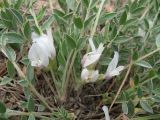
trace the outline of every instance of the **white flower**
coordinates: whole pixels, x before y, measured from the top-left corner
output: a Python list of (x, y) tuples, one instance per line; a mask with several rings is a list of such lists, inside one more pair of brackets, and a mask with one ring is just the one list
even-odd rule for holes
[(89, 70), (86, 68), (84, 68), (81, 73), (81, 79), (86, 82), (89, 83), (90, 82), (94, 82), (98, 79), (99, 75), (99, 71), (97, 70)]
[(33, 43), (30, 49), (29, 50), (28, 57), (31, 62), (31, 65), (37, 67), (44, 67), (48, 66), (50, 57), (52, 59), (54, 59), (56, 55), (55, 47), (54, 46), (53, 39), (52, 35), (51, 28), (47, 30), (47, 36), (46, 34), (42, 34), (40, 37), (38, 34), (34, 33), (32, 33), (32, 37), (31, 35)]
[(105, 116), (105, 120), (110, 120), (110, 118), (108, 108), (107, 106), (103, 106), (102, 109), (104, 112)]
[(121, 72), (124, 68), (124, 66), (121, 66), (117, 67), (118, 62), (119, 58), (119, 53), (118, 52), (114, 52), (114, 56), (110, 63), (109, 64), (107, 70), (105, 74), (106, 79), (111, 79), (112, 77), (120, 74), (120, 70)]
[(103, 45), (101, 42), (98, 48), (96, 49), (93, 43), (92, 39), (89, 39), (89, 42), (92, 49), (92, 52), (90, 52), (84, 55), (81, 62), (83, 67), (85, 67), (83, 68), (90, 66), (88, 65), (96, 64), (98, 60), (99, 60), (102, 53), (104, 49)]

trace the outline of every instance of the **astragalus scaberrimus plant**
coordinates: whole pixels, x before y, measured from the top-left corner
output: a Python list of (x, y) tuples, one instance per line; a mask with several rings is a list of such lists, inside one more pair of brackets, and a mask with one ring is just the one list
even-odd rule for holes
[(159, 80), (160, 62), (160, 2), (159, 0), (54, 0), (38, 0), (2, 0), (0, 3), (0, 68), (0, 120), (9, 120), (11, 119), (20, 120), (90, 120), (94, 119), (117, 120), (121, 119), (128, 120), (160, 120), (160, 109), (159, 105), (160, 101), (160, 84)]

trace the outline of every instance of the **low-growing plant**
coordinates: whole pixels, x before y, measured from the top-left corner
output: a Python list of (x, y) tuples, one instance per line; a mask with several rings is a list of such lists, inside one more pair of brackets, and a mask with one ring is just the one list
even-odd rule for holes
[[(0, 119), (8, 119), (35, 120), (48, 120), (99, 119), (105, 118), (106, 120), (113, 119), (151, 120), (160, 119), (160, 109), (159, 105), (160, 101), (159, 77), (160, 31), (160, 1), (156, 0), (76, 0), (57, 0), (58, 8), (53, 8), (53, 0), (46, 1), (47, 5), (36, 9), (37, 0), (4, 0), (0, 2), (0, 49), (3, 54), (3, 59), (6, 71), (0, 78), (0, 89), (5, 90), (12, 95), (4, 98), (14, 97), (16, 98), (16, 107), (8, 107), (5, 99), (0, 100)], [(18, 99), (14, 94), (17, 89)]]

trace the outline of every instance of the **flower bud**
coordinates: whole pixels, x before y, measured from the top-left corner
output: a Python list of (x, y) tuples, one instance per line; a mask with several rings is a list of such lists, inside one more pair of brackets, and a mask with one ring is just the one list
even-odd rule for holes
[(97, 70), (89, 70), (86, 68), (85, 67), (82, 71), (81, 75), (81, 79), (87, 83), (92, 82), (94, 82), (98, 79), (99, 75), (99, 71)]

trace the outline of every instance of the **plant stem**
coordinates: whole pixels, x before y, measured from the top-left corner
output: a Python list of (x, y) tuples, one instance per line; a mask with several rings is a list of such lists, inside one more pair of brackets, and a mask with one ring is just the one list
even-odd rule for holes
[(53, 110), (48, 104), (45, 100), (45, 98), (41, 95), (40, 95), (33, 85), (30, 83), (29, 86), (30, 90), (36, 95), (47, 108), (52, 112)]
[(52, 12), (53, 9), (53, 5), (52, 1), (54, 0), (49, 0), (49, 5)]
[[(86, 21), (87, 20), (90, 13), (90, 8), (93, 0), (90, 0), (89, 2), (89, 6), (88, 6), (86, 15), (84, 21)], [(79, 39), (82, 37), (85, 30), (84, 28), (84, 24), (83, 27), (81, 30)]]
[(49, 118), (45, 116), (51, 116), (52, 114), (53, 113), (45, 112), (25, 112), (17, 111), (9, 110), (11, 111), (7, 112), (7, 114), (9, 117), (14, 116), (30, 116), (28, 115), (32, 114), (36, 117), (38, 118), (42, 118), (49, 119)]
[(156, 78), (158, 78), (158, 75), (154, 76), (145, 80), (146, 81), (141, 82), (140, 85), (143, 85)]
[[(49, 67), (50, 71), (54, 85), (55, 85), (56, 92), (55, 91), (54, 93), (56, 98), (59, 96), (60, 96), (59, 91), (59, 86), (57, 86), (58, 80), (57, 82), (56, 78), (54, 74), (54, 72), (51, 66), (50, 69)], [(55, 94), (55, 93), (59, 94), (58, 95), (58, 96)], [(51, 87), (53, 88), (52, 85)]]
[[(160, 51), (160, 48), (158, 48), (145, 55), (136, 60), (131, 63), (134, 64), (135, 64), (135, 63), (140, 61), (150, 56), (159, 51)], [(124, 69), (127, 69), (129, 66), (130, 65), (126, 65)]]
[(156, 48), (158, 49), (154, 50), (151, 52), (141, 57), (134, 62), (133, 63), (140, 61), (146, 58), (159, 51), (160, 49), (160, 48)]
[(157, 119), (158, 120), (160, 118), (160, 114), (154, 114), (156, 115), (151, 115), (142, 117), (138, 117), (131, 119), (134, 120), (150, 120)]
[[(52, 85), (50, 81), (47, 77), (46, 74), (43, 74), (43, 76), (51, 90), (54, 96), (57, 98), (57, 95), (55, 90)], [(55, 84), (55, 83), (54, 82), (54, 84)]]
[[(93, 37), (96, 31), (96, 28), (98, 24), (98, 19), (99, 21), (100, 14), (102, 10), (103, 5), (105, 1), (106, 0), (102, 0), (97, 14), (96, 17), (96, 19), (93, 27), (91, 31), (91, 34), (89, 40), (89, 44), (91, 45), (88, 45), (87, 53), (89, 50), (91, 46), (93, 48), (94, 44), (93, 41)], [(92, 50), (93, 50), (94, 49), (92, 49)]]
[(109, 48), (118, 35), (122, 29), (123, 27), (121, 25), (118, 29), (118, 30), (115, 36), (110, 42), (107, 46), (107, 48)]
[(90, 38), (92, 39), (95, 33), (98, 22), (100, 15), (100, 14), (102, 10), (103, 5), (105, 1), (106, 0), (102, 0), (97, 14), (96, 17), (95, 23), (91, 32)]
[(109, 111), (111, 110), (111, 109), (118, 97), (126, 81), (130, 72), (132, 66), (132, 62), (131, 60), (129, 67), (125, 76), (119, 88), (113, 101), (110, 106)]
[(146, 15), (152, 6), (152, 4), (151, 6), (148, 2), (148, 5), (145, 10), (141, 17), (140, 16), (140, 20), (143, 20)]
[[(45, 100), (45, 98), (39, 94), (33, 85), (29, 82), (28, 82), (28, 80), (26, 81), (29, 83), (29, 87), (30, 89), (29, 90), (33, 92), (41, 101), (50, 111), (54, 111), (53, 110), (48, 104)], [(13, 61), (12, 62), (12, 63), (17, 71), (19, 76), (24, 79), (27, 79), (26, 77), (18, 65)]]
[(87, 9), (87, 13), (86, 14), (84, 22), (85, 21), (89, 18), (88, 17), (90, 12), (90, 8), (93, 0), (90, 0), (89, 5)]
[(65, 96), (66, 90), (65, 92), (66, 88), (65, 90), (66, 86), (69, 86), (65, 84), (67, 84), (68, 83), (67, 79), (68, 69), (70, 65), (70, 61), (74, 52), (74, 50), (72, 50), (69, 55), (67, 59), (67, 60), (64, 71), (62, 79), (61, 90), (60, 96), (59, 96), (62, 102), (66, 101), (65, 100), (65, 98), (66, 94)]
[(40, 33), (41, 36), (43, 32), (42, 31), (38, 23), (37, 18), (35, 12), (31, 9), (29, 10), (34, 19), (36, 26), (38, 29)]
[(67, 97), (67, 91), (69, 83), (69, 79), (71, 75), (71, 73), (75, 60), (77, 53), (77, 51), (74, 51), (73, 55), (71, 59), (68, 71), (65, 83), (64, 86), (65, 84), (64, 89), (64, 93), (63, 91), (64, 95), (64, 99), (68, 98)]

